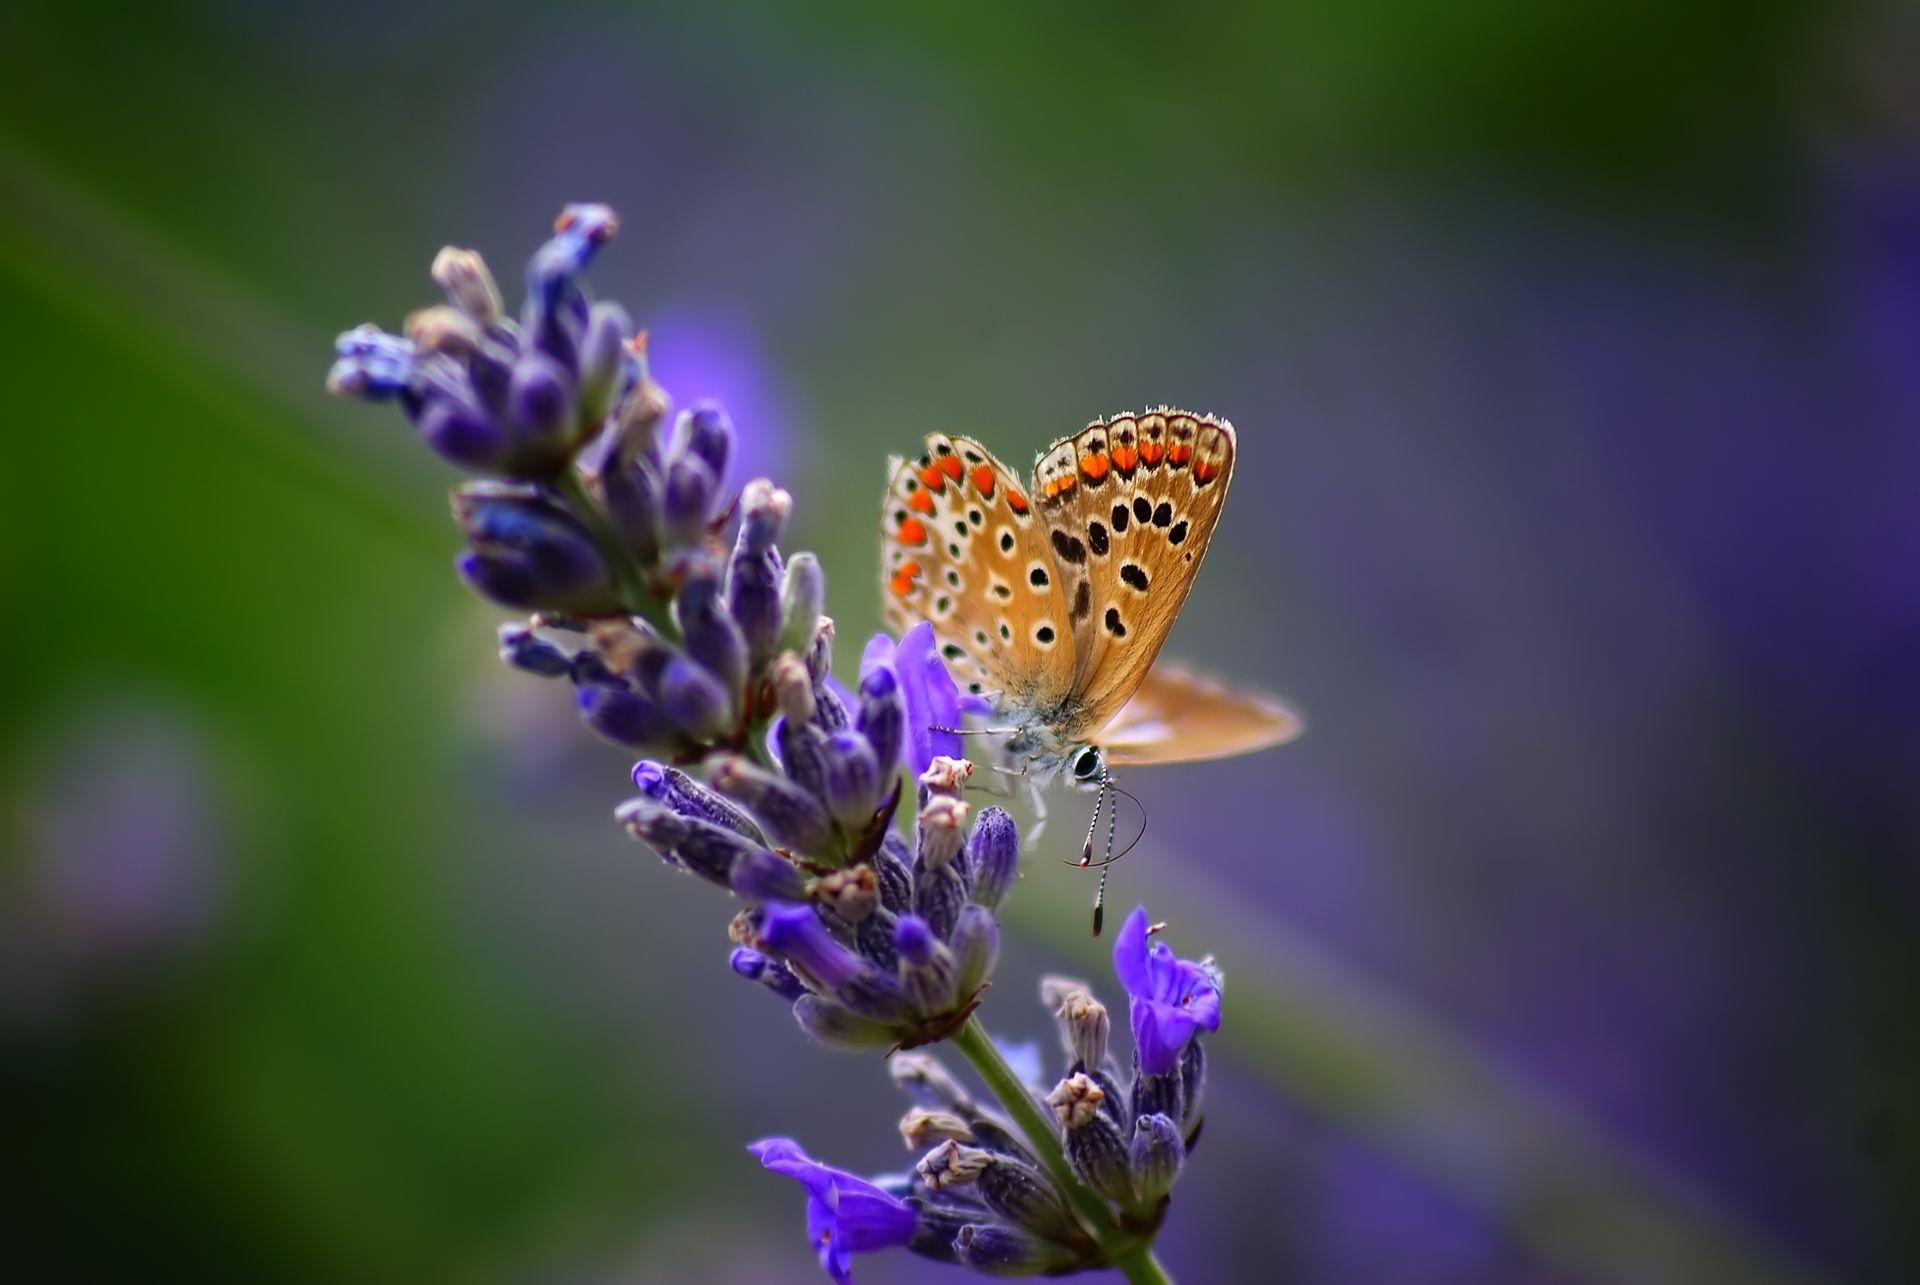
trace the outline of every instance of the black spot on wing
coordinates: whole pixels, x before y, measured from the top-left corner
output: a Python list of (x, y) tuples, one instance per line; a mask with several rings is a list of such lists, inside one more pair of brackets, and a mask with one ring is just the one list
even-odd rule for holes
[(1146, 572), (1140, 567), (1131, 563), (1127, 563), (1121, 568), (1120, 577), (1123, 582), (1135, 590), (1143, 592), (1148, 588), (1149, 580)]
[(1107, 529), (1101, 522), (1095, 520), (1089, 523), (1088, 532), (1088, 542), (1094, 554), (1103, 557), (1109, 553), (1109, 538)]
[(1051, 535), (1053, 549), (1058, 557), (1064, 562), (1072, 564), (1082, 564), (1086, 558), (1086, 548), (1081, 540), (1055, 528)]
[(1073, 620), (1085, 619), (1090, 614), (1090, 584), (1086, 579), (1082, 579), (1077, 586), (1070, 614)]

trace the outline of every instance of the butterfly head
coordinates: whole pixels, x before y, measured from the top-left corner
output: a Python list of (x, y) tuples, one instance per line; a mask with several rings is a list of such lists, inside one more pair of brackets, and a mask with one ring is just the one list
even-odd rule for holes
[(1099, 747), (1089, 744), (1070, 748), (1066, 762), (1068, 775), (1075, 787), (1084, 790), (1096, 790), (1101, 788), (1107, 777), (1107, 766)]

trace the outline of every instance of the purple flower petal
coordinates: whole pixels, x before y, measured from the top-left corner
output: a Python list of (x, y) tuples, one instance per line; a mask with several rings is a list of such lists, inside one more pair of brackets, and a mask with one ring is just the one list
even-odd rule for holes
[(751, 1144), (748, 1149), (768, 1169), (797, 1179), (808, 1192), (807, 1222), (809, 1238), (818, 1252), (823, 1269), (840, 1285), (851, 1282), (850, 1255), (908, 1245), (918, 1220), (912, 1208), (859, 1176), (814, 1161), (791, 1138), (773, 1137)]

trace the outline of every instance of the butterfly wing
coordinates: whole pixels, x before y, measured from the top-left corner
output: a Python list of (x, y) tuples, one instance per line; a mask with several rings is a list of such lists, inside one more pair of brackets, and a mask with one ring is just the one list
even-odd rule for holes
[(893, 459), (882, 524), (883, 616), (897, 634), (921, 618), (932, 622), (940, 649), (961, 682), (976, 692), (999, 693), (1029, 709), (1053, 708), (1071, 691), (1075, 674), (1073, 637), (1044, 526), (1016, 476), (974, 440), (931, 433), (918, 460)]
[(1235, 430), (1226, 421), (1164, 408), (1093, 423), (1080, 433), (1054, 443), (1037, 461), (1033, 489), (1059, 574), (1074, 635), (1073, 726), (1061, 729), (1071, 739), (1085, 739), (1106, 726), (1140, 687), (1190, 591), (1222, 509), (1236, 456)]
[(1281, 744), (1298, 736), (1305, 727), (1298, 715), (1271, 697), (1236, 689), (1174, 663), (1155, 664), (1109, 726), (1096, 737), (1109, 764), (1117, 766), (1196, 761), (1233, 756)]

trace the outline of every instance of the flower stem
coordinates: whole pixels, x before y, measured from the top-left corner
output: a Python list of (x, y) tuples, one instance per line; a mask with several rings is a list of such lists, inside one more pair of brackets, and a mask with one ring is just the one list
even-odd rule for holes
[(976, 1016), (970, 1018), (951, 1039), (1007, 1111), (1055, 1185), (1101, 1251), (1107, 1262), (1141, 1285), (1171, 1285), (1172, 1280), (1152, 1254), (1150, 1244), (1134, 1238), (1116, 1224), (1112, 1210), (1103, 1198), (1079, 1181), (1070, 1168), (1056, 1128), (1009, 1065)]
[(1174, 1285), (1173, 1279), (1156, 1257), (1150, 1244), (1140, 1243), (1124, 1253), (1112, 1264), (1134, 1285)]

